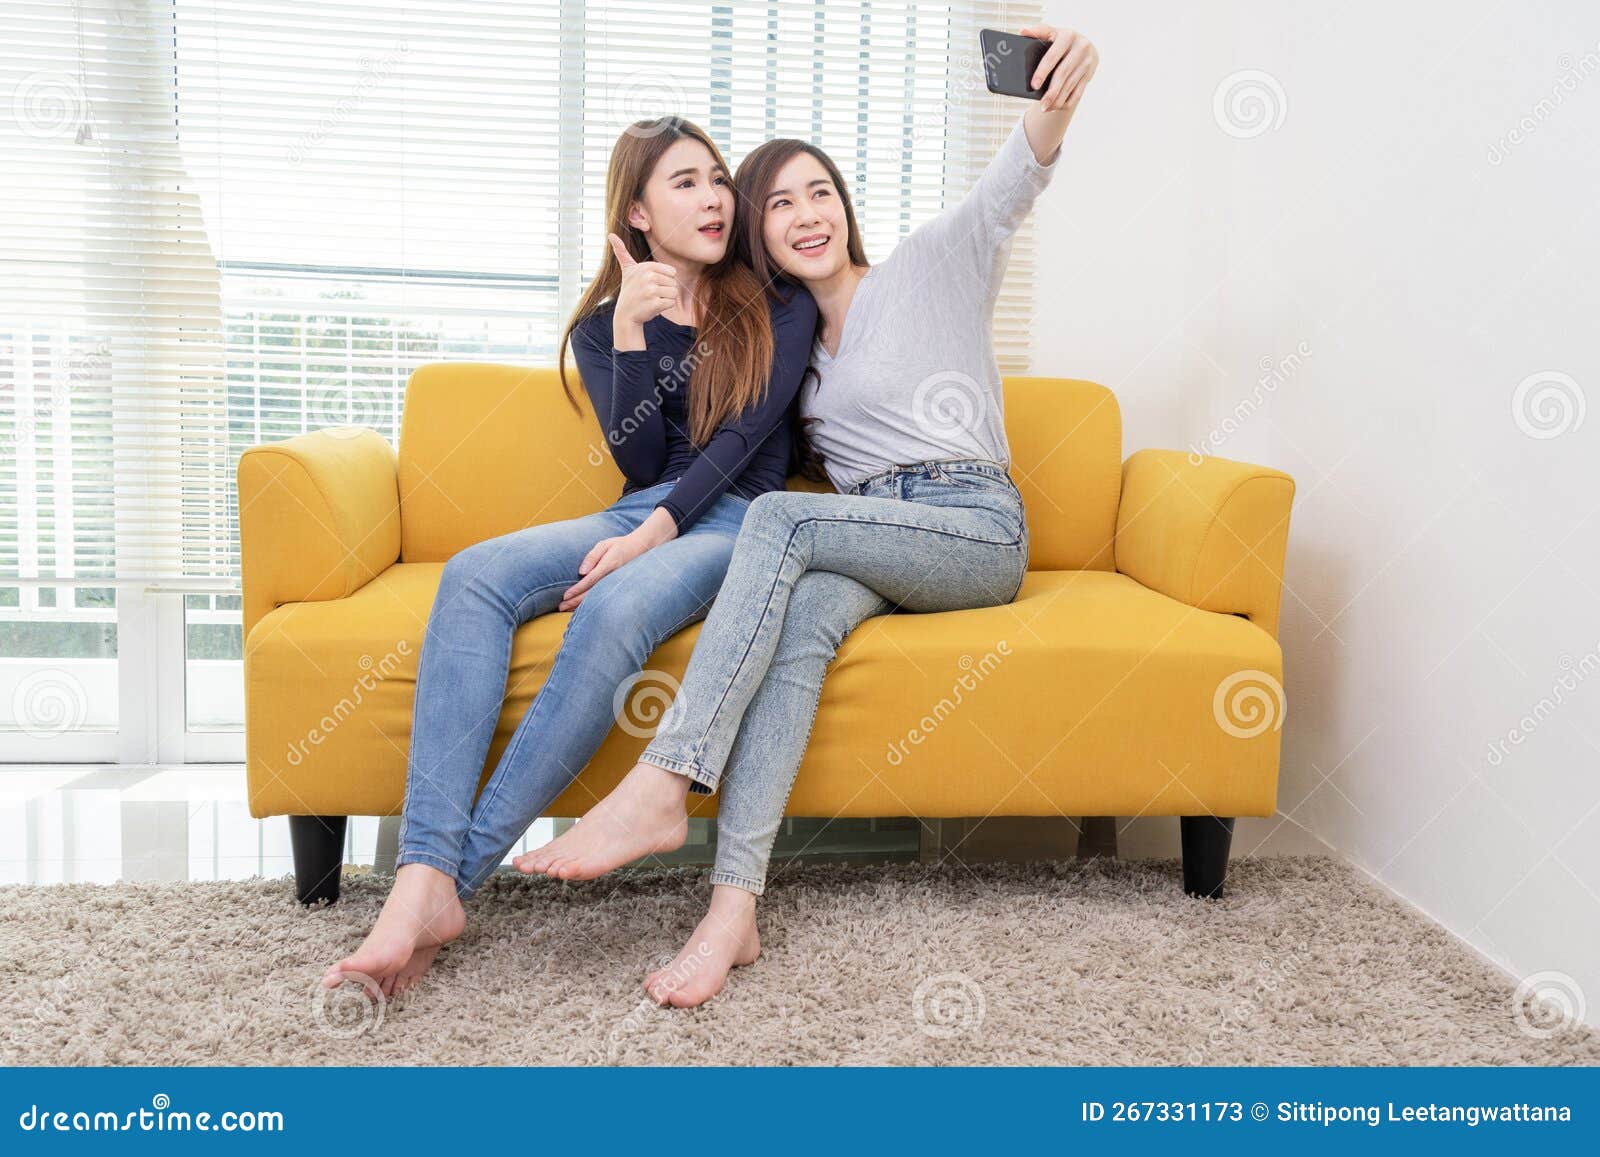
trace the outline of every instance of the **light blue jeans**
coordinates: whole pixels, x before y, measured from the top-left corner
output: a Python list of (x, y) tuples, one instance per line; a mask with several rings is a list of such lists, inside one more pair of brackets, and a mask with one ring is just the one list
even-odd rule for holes
[(654, 548), (596, 582), (572, 615), (548, 677), (528, 708), (476, 803), (474, 797), (505, 697), (513, 638), (521, 623), (558, 608), (563, 592), (580, 579), (578, 565), (599, 540), (635, 530), (675, 484), (668, 481), (630, 493), (603, 511), (585, 517), (530, 527), (464, 548), (447, 562), (428, 620), (419, 662), (405, 798), (396, 865), (424, 862), (456, 878), (459, 897), (470, 898), (549, 803), (583, 770), (630, 701), (644, 663), (660, 643), (704, 616), (722, 584), (749, 501), (726, 493), (680, 536)]
[(895, 466), (839, 494), (778, 491), (762, 494), (752, 502), (720, 592), (703, 626), (678, 695), (640, 760), (690, 777), (691, 791), (710, 792), (720, 786), (717, 853), (711, 880), (761, 894), (777, 830), (811, 733), (826, 668), (844, 637), (867, 617), (893, 610), (927, 613), (1011, 603), (1027, 573), (1028, 539), (1022, 499), (1003, 464), (969, 457)]

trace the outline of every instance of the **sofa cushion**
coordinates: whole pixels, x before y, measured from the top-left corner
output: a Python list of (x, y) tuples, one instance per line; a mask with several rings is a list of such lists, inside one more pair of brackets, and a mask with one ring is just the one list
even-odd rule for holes
[[(1060, 815), (1056, 800), (1072, 800), (1073, 815), (1193, 814), (1209, 810), (1222, 816), (1273, 813), (1281, 707), (1281, 653), (1275, 639), (1243, 618), (1190, 608), (1114, 572), (1032, 571), (1009, 606), (930, 614), (893, 614), (870, 619), (845, 640), (826, 680), (812, 740), (787, 812), (792, 815), (845, 816)], [(398, 814), (403, 801), (408, 740), (419, 650), (442, 563), (400, 563), (346, 599), (283, 605), (262, 618), (247, 641), (245, 670), (252, 814)], [(515, 639), (506, 701), (484, 774), (486, 778), (550, 668), (569, 616), (558, 611), (523, 625)], [(590, 766), (546, 813), (578, 816), (621, 779), (649, 738), (614, 727)], [(702, 626), (697, 623), (661, 645), (647, 666), (677, 685)], [(1219, 719), (1218, 688), (1229, 705), (1272, 702), (1268, 723)], [(714, 813), (715, 796), (694, 798), (702, 815)], [(1265, 699), (1250, 700), (1251, 688), (1266, 688)]]
[[(418, 367), (408, 383), (398, 456), (398, 484), (401, 506), (401, 562), (442, 562), (468, 545), (537, 523), (576, 517), (603, 509), (620, 495), (622, 482), (576, 374), (568, 375), (580, 409), (569, 407), (554, 370), (468, 363), (435, 363)], [(1004, 418), (1012, 456), (1011, 473), (1025, 501), (1030, 533), (1030, 568), (1114, 570), (1113, 546), (1121, 484), (1121, 421), (1116, 396), (1105, 386), (1081, 380), (1013, 376), (1004, 379)], [(814, 489), (792, 477), (791, 489)]]

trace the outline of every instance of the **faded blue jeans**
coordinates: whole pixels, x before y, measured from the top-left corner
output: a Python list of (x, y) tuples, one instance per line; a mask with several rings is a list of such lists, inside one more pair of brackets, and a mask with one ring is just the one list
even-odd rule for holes
[(777, 830), (812, 729), (826, 669), (843, 639), (865, 618), (890, 611), (930, 612), (1009, 604), (1017, 595), (1028, 567), (1028, 536), (1021, 497), (1003, 464), (969, 457), (891, 467), (838, 495), (775, 490), (753, 500), (721, 590), (703, 626), (676, 699), (640, 760), (689, 777), (691, 791), (707, 793), (720, 786), (717, 853), (711, 880), (761, 894)]
[(505, 698), (513, 637), (520, 624), (558, 608), (563, 592), (580, 579), (578, 565), (599, 540), (635, 530), (675, 484), (670, 480), (627, 494), (605, 510), (583, 517), (530, 527), (467, 547), (448, 560), (428, 620), (419, 662), (405, 798), (396, 865), (424, 862), (456, 878), (458, 897), (470, 898), (544, 809), (586, 766), (629, 702), (649, 694), (638, 674), (658, 644), (704, 616), (722, 584), (749, 501), (726, 493), (680, 536), (652, 549), (596, 582), (573, 613), (548, 677), (528, 708), (476, 803), (477, 787)]

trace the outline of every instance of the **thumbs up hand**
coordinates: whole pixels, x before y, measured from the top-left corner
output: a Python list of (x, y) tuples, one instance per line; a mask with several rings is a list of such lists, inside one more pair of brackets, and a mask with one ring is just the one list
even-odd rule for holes
[(661, 314), (678, 302), (678, 286), (675, 269), (670, 265), (653, 261), (635, 262), (620, 238), (613, 233), (607, 237), (622, 269), (622, 282), (617, 297), (614, 316), (617, 321), (630, 325), (639, 325)]

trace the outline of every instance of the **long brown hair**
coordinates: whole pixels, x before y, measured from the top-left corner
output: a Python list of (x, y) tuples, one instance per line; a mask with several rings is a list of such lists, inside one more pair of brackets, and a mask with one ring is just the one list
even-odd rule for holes
[[(742, 208), (736, 233), (739, 256), (762, 284), (773, 284), (783, 275), (766, 246), (763, 231), (768, 196), (785, 164), (803, 152), (820, 162), (843, 204), (847, 225), (846, 255), (853, 266), (868, 266), (850, 195), (839, 168), (823, 150), (805, 141), (791, 138), (776, 138), (761, 145), (748, 154), (739, 168), (734, 182)], [(804, 427), (816, 419), (800, 418), (796, 409), (789, 472), (820, 483), (829, 481), (821, 458)], [(808, 377), (816, 372), (808, 367)]]
[[(729, 246), (723, 260), (707, 268), (698, 284), (699, 322), (688, 389), (689, 437), (696, 446), (702, 446), (725, 420), (760, 399), (770, 377), (775, 345), (763, 285)], [(606, 187), (606, 229), (620, 237), (636, 261), (654, 260), (646, 235), (626, 220), (631, 206), (642, 197), (646, 183), (665, 151), (679, 139), (693, 139), (703, 144), (726, 173), (728, 168), (717, 146), (701, 128), (681, 117), (671, 116), (635, 122), (619, 136), (609, 159)], [(566, 372), (567, 353), (573, 328), (615, 299), (622, 281), (621, 265), (607, 243), (599, 273), (585, 291), (562, 334), (558, 352), (559, 377), (570, 405), (578, 409)], [(744, 215), (735, 187), (734, 230)]]

